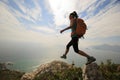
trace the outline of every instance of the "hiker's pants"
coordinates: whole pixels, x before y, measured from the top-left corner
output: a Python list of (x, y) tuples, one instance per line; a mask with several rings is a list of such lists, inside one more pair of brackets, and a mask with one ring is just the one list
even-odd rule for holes
[(79, 38), (77, 37), (72, 37), (71, 41), (67, 44), (66, 48), (69, 49), (72, 45), (74, 50), (77, 54), (79, 51), (78, 46), (78, 42)]

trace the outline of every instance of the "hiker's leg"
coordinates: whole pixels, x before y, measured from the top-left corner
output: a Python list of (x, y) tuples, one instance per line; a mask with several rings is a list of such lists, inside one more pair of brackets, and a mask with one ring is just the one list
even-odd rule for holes
[(65, 54), (66, 56), (68, 54), (70, 46), (71, 47), (73, 43), (72, 39), (67, 45), (66, 47)]
[(79, 53), (78, 44), (78, 38), (76, 37), (74, 38), (73, 39), (73, 48), (76, 53)]
[(67, 58), (66, 55), (68, 54), (70, 46), (72, 45), (73, 41), (72, 40), (67, 44), (66, 48), (65, 53), (60, 57), (66, 59)]
[(95, 59), (97, 58), (95, 58), (91, 56), (90, 56), (84, 52), (78, 49), (78, 38), (74, 38), (73, 41), (74, 41), (73, 46), (75, 52), (87, 58), (87, 62), (86, 65), (91, 63), (97, 60)]
[(70, 50), (66, 48), (64, 55), (67, 55), (69, 51)]
[(79, 54), (87, 58), (87, 61), (86, 65), (87, 65), (95, 61), (97, 61), (95, 60), (97, 59), (92, 56), (90, 56), (84, 52), (80, 50), (79, 50), (78, 54)]
[(74, 38), (73, 41), (74, 41), (73, 46), (75, 52), (87, 58), (91, 57), (90, 56), (84, 52), (78, 49), (78, 38)]
[(78, 54), (79, 54), (87, 58), (91, 57), (86, 53), (80, 50), (79, 50)]

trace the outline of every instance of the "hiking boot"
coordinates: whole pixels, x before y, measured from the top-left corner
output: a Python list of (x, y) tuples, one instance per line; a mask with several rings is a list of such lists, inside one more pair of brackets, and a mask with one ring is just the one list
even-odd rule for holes
[(91, 57), (89, 57), (87, 62), (86, 65), (87, 65), (97, 60), (95, 59), (97, 58)]
[(66, 55), (64, 55), (60, 57), (66, 59), (67, 58)]

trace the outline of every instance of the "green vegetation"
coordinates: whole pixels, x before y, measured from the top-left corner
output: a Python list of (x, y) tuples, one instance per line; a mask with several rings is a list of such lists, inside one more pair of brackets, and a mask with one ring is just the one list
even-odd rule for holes
[(0, 70), (0, 80), (20, 80), (22, 76), (24, 73), (18, 71), (6, 70)]
[(113, 63), (110, 59), (106, 61), (106, 63), (101, 62), (100, 67), (102, 73), (105, 79), (106, 80), (120, 80), (120, 70), (118, 70), (118, 67), (120, 67), (120, 65), (118, 64)]
[(82, 80), (82, 72), (81, 68), (77, 68), (73, 67), (74, 68), (66, 69), (61, 71), (53, 72), (48, 72), (42, 73), (42, 74), (37, 76), (34, 80)]

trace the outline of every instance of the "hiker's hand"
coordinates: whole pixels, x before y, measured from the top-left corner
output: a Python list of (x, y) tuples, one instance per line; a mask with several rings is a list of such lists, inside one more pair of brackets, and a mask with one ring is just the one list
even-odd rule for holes
[(63, 33), (64, 30), (61, 30), (60, 33)]

